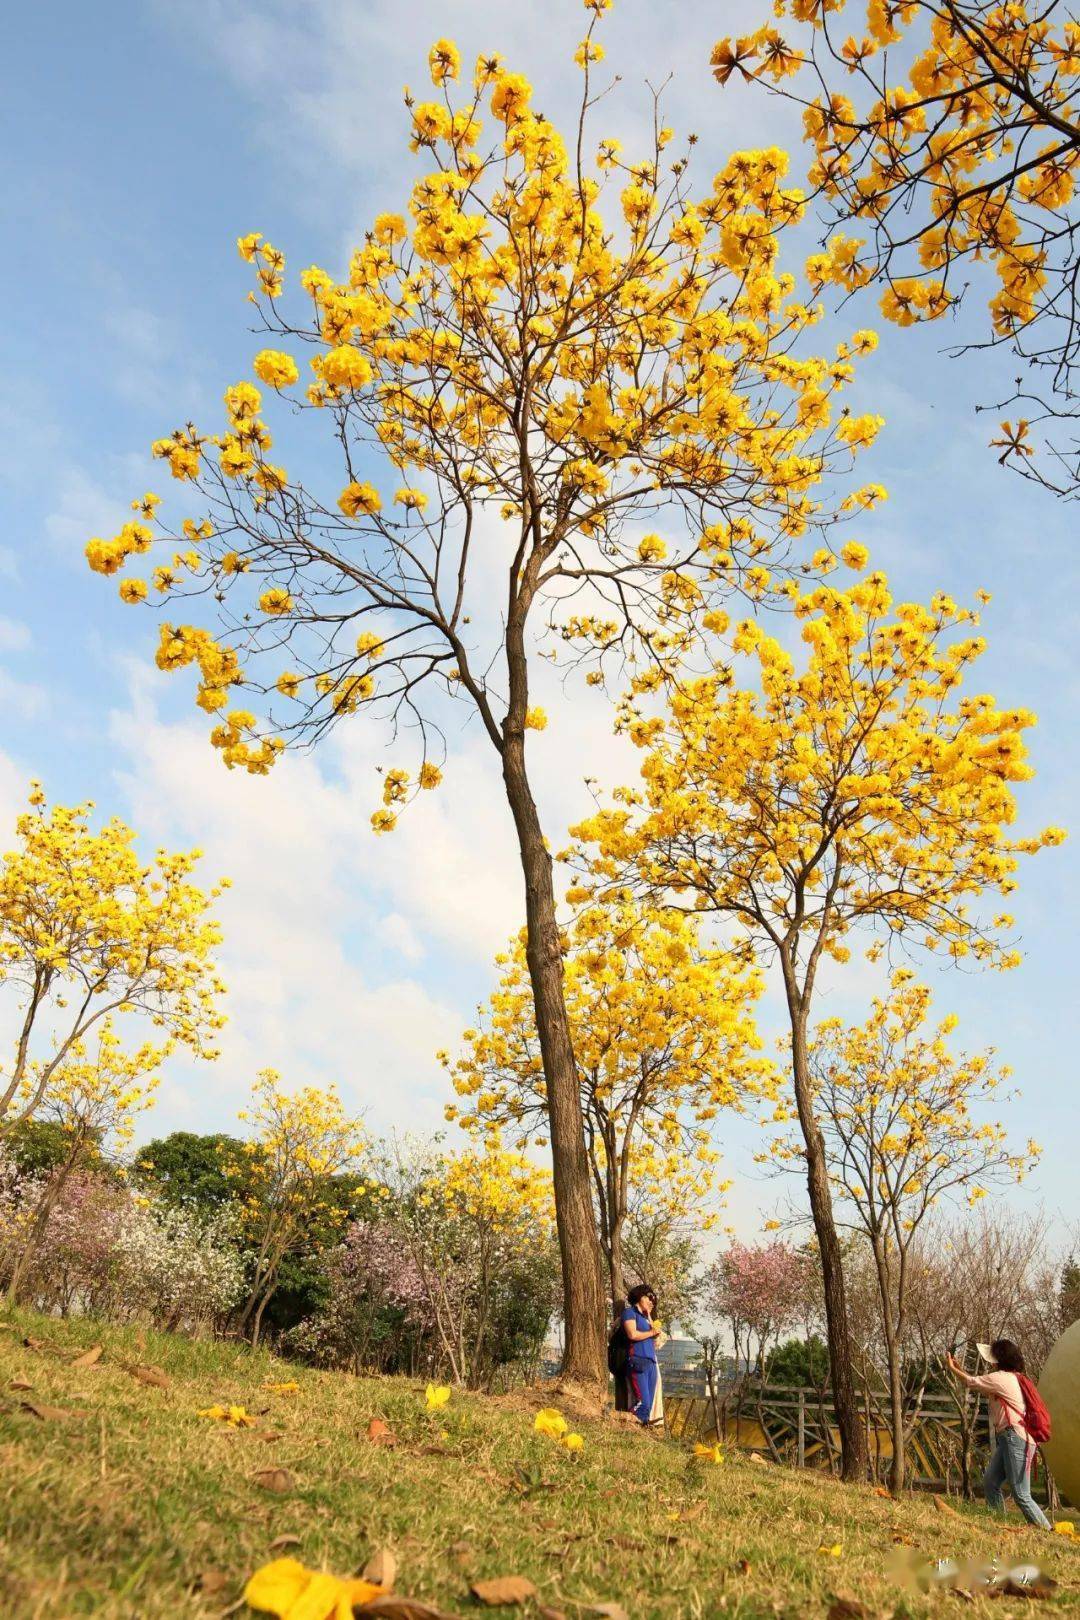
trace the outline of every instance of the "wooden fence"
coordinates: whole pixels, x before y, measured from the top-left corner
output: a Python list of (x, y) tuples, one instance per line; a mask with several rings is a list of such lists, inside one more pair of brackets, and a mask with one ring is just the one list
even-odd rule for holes
[[(691, 1440), (720, 1438), (723, 1442), (770, 1455), (775, 1460), (801, 1467), (830, 1468), (839, 1455), (840, 1441), (833, 1406), (814, 1391), (784, 1386), (719, 1391), (715, 1401), (708, 1395), (665, 1394), (665, 1417), (669, 1434)], [(906, 1451), (910, 1483), (938, 1489), (953, 1489), (959, 1482), (963, 1435), (958, 1409), (948, 1395), (926, 1394), (914, 1413)], [(884, 1474), (892, 1454), (892, 1436), (882, 1416), (861, 1406), (871, 1457), (879, 1474)]]

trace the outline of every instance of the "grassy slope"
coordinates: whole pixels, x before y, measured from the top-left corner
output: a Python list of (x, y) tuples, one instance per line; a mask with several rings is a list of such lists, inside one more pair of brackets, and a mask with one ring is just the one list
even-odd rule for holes
[[(299, 1372), (261, 1353), (81, 1322), (57, 1322), (16, 1312), (0, 1329), (0, 1613), (7, 1619), (90, 1614), (134, 1618), (223, 1615), (235, 1606), (247, 1574), (270, 1557), (276, 1536), (299, 1536), (289, 1554), (344, 1575), (355, 1572), (376, 1547), (391, 1546), (398, 1558), (398, 1589), (458, 1613), (476, 1612), (469, 1581), (512, 1573), (532, 1578), (544, 1603), (577, 1615), (590, 1603), (621, 1601), (633, 1620), (660, 1617), (826, 1615), (835, 1593), (856, 1596), (872, 1615), (917, 1616), (960, 1606), (956, 1598), (905, 1593), (889, 1571), (890, 1560), (914, 1546), (930, 1556), (1036, 1558), (1063, 1584), (1051, 1607), (1080, 1616), (1080, 1545), (992, 1522), (980, 1508), (942, 1515), (927, 1498), (894, 1503), (876, 1494), (734, 1457), (720, 1467), (693, 1462), (681, 1447), (606, 1423), (581, 1424), (587, 1450), (575, 1458), (532, 1430), (529, 1403), (458, 1396), (436, 1417), (425, 1413), (422, 1389), (406, 1381)], [(257, 1430), (228, 1430), (196, 1416), (196, 1408), (235, 1401), (260, 1414)], [(253, 1471), (281, 1465), (295, 1476), (291, 1494), (272, 1496), (251, 1480)], [(168, 1388), (147, 1387), (124, 1370), (124, 1362), (149, 1363), (168, 1374)], [(367, 1440), (368, 1423), (377, 1415), (393, 1427), (398, 1445), (386, 1450)], [(979, 1600), (970, 1612), (1031, 1614), (1033, 1603)], [(260, 1386), (272, 1378), (300, 1380), (300, 1395), (274, 1397)], [(21, 1407), (24, 1399), (64, 1408), (73, 1415), (42, 1420)], [(98, 1341), (105, 1349), (96, 1367), (71, 1368), (70, 1359)], [(840, 1542), (839, 1559), (817, 1550)]]

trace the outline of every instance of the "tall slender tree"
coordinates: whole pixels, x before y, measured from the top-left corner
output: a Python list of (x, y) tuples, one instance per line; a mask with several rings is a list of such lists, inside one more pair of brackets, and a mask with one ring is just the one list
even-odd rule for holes
[[(732, 646), (755, 663), (760, 689), (736, 689), (726, 663), (699, 680), (668, 680), (666, 712), (646, 714), (636, 693), (627, 700), (622, 722), (645, 755), (642, 788), (620, 790), (621, 801), (575, 830), (589, 852), (582, 860), (594, 889), (629, 882), (667, 903), (731, 918), (779, 965), (789, 1019), (792, 1092), (804, 1149), (809, 1200), (821, 1257), (833, 1387), (847, 1479), (864, 1474), (866, 1442), (856, 1407), (841, 1242), (837, 1232), (827, 1152), (815, 1102), (808, 1023), (822, 960), (847, 961), (852, 938), (876, 929), (867, 952), (875, 957), (889, 944), (918, 945), (957, 961), (1008, 968), (1020, 960), (1007, 941), (1012, 918), (978, 904), (983, 895), (1010, 893), (1020, 856), (1064, 839), (1056, 828), (1029, 839), (1010, 836), (1017, 809), (1012, 786), (1030, 776), (1022, 735), (1035, 718), (1026, 711), (999, 709), (990, 696), (955, 697), (965, 675), (986, 645), (972, 630), (978, 616), (941, 594), (929, 605), (893, 604), (883, 575), (873, 572), (846, 592), (824, 585), (790, 595), (808, 654), (801, 669), (786, 648), (749, 619), (736, 629)], [(852, 567), (865, 566), (865, 551), (852, 545), (846, 553)]]
[[(403, 212), (380, 213), (341, 277), (314, 266), (301, 273), (302, 305), (287, 304), (283, 254), (253, 231), (238, 242), (257, 279), (251, 302), (274, 343), (253, 358), (257, 381), (282, 397), (279, 433), (300, 413), (316, 415), (340, 469), (326, 489), (326, 456), (313, 463), (323, 494), (273, 460), (261, 389), (248, 379), (227, 388), (223, 430), (180, 426), (153, 449), (191, 498), (189, 517), (166, 528), (150, 493), (118, 535), (89, 542), (90, 567), (115, 576), (162, 544), (166, 554), (149, 579), (126, 573), (118, 585), (125, 602), (194, 597), (203, 623), (164, 623), (156, 660), (162, 669), (198, 668), (198, 704), (216, 719), (210, 737), (228, 765), (264, 774), (290, 741), (312, 743), (355, 712), (411, 732), (415, 759), (386, 771), (374, 829), (389, 832), (404, 801), (441, 781), (441, 728), (453, 701), (470, 707), (499, 766), (523, 869), (528, 966), (548, 1092), (555, 1196), (565, 1292), (567, 1377), (603, 1378), (604, 1288), (560, 954), (551, 863), (534, 791), (526, 734), (546, 722), (535, 701), (535, 660), (544, 650), (657, 663), (675, 658), (710, 595), (760, 588), (764, 565), (803, 564), (802, 538), (831, 523), (820, 480), (875, 436), (877, 418), (847, 416), (837, 404), (866, 334), (829, 356), (802, 353), (801, 337), (815, 318), (777, 265), (776, 228), (800, 214), (802, 199), (784, 187), (785, 155), (773, 149), (736, 154), (703, 186), (693, 186), (688, 145), (676, 156), (657, 109), (647, 151), (624, 160), (617, 141), (591, 137), (601, 0), (589, 0), (589, 32), (574, 54), (583, 79), (579, 115), (568, 144), (533, 104), (530, 84), (495, 56), (481, 56), (459, 100), (460, 54), (449, 39), (431, 48), (432, 100), (407, 99), (410, 143), (421, 168)], [(857, 510), (878, 498), (872, 486), (839, 503)], [(309, 353), (309, 386), (296, 392), (301, 351)]]

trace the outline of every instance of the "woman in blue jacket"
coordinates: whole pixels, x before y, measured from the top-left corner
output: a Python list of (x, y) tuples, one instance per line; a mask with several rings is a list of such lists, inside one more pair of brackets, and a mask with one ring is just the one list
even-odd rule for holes
[(653, 1324), (656, 1307), (656, 1295), (648, 1285), (642, 1284), (629, 1290), (627, 1305), (621, 1316), (622, 1328), (628, 1342), (627, 1380), (629, 1387), (629, 1408), (643, 1425), (648, 1425), (652, 1417), (658, 1381), (657, 1341), (663, 1337), (662, 1330)]

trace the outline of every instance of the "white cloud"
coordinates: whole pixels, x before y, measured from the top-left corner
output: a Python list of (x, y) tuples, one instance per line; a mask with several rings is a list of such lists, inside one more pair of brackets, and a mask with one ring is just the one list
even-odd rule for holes
[(32, 636), (29, 626), (13, 620), (0, 617), (0, 652), (23, 651), (31, 645)]
[[(490, 895), (487, 928), (478, 928), (466, 887), (484, 870), (424, 802), (403, 840), (376, 841), (368, 824), (375, 774), (339, 771), (332, 744), (323, 758), (290, 756), (264, 781), (224, 770), (197, 722), (169, 723), (157, 712), (158, 680), (142, 670), (132, 674), (130, 706), (112, 717), (109, 736), (117, 754), (116, 774), (128, 814), (147, 846), (201, 847), (204, 881), (226, 874), (233, 884), (218, 907), (225, 936), (220, 962), (230, 991), (222, 1057), (211, 1072), (176, 1060), (151, 1129), (185, 1121), (192, 1128), (227, 1127), (256, 1070), (274, 1066), (291, 1082), (338, 1083), (354, 1108), (369, 1113), (373, 1128), (436, 1129), (441, 1122), (446, 1085), (433, 1053), (457, 1040), (465, 1011), (446, 1002), (438, 972), (449, 950), (479, 963), (504, 933)], [(433, 953), (431, 969), (418, 978), (413, 969)]]
[(87, 541), (94, 534), (112, 534), (131, 517), (130, 496), (125, 500), (114, 495), (101, 483), (75, 464), (61, 469), (57, 481), (57, 492), (52, 508), (44, 519), (44, 527), (47, 537), (62, 555), (84, 567), (82, 553)]

